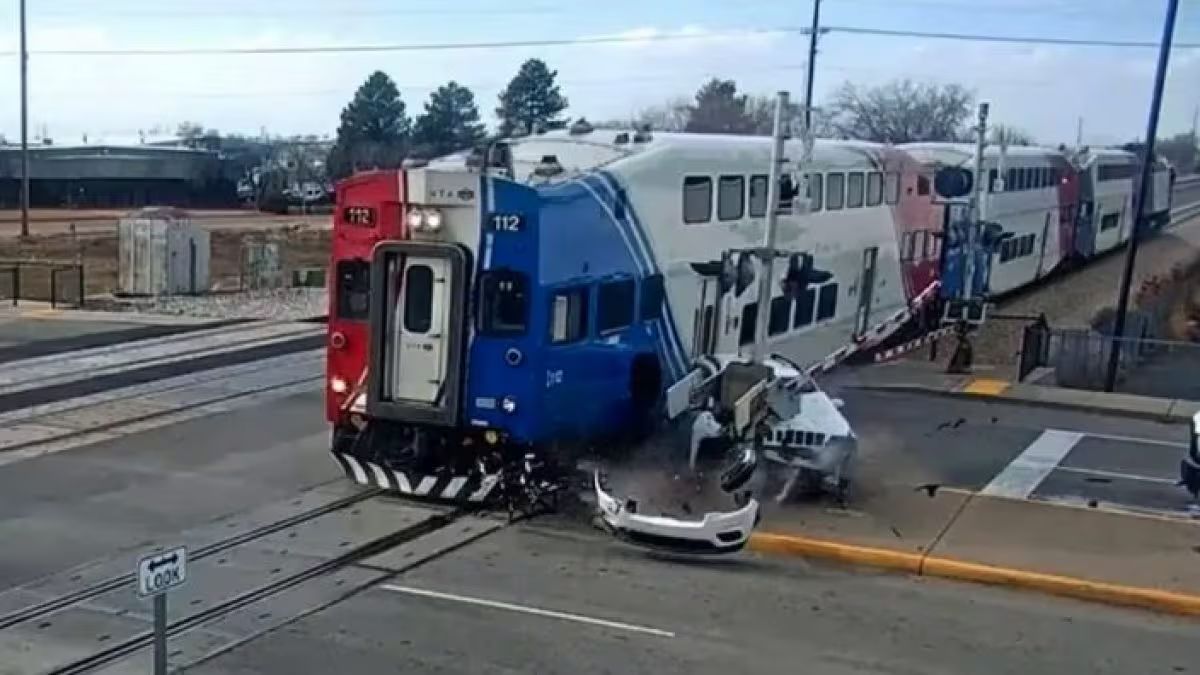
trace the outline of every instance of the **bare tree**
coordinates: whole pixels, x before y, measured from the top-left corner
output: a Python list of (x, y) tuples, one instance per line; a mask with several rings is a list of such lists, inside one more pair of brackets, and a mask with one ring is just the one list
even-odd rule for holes
[(686, 129), (690, 117), (689, 108), (689, 101), (683, 97), (677, 97), (667, 101), (661, 105), (649, 107), (638, 112), (636, 116), (636, 122), (640, 124), (649, 124), (652, 129), (668, 132), (680, 132)]
[(1038, 144), (1031, 134), (1019, 128), (1006, 125), (998, 124), (991, 127), (989, 143), (996, 145), (1000, 145), (1005, 144), (1009, 146), (1032, 146)]
[(909, 80), (899, 80), (877, 87), (861, 88), (847, 82), (836, 91), (828, 110), (832, 129), (839, 137), (889, 143), (962, 140), (968, 136), (965, 125), (969, 119), (974, 98), (973, 94), (960, 85), (917, 84)]

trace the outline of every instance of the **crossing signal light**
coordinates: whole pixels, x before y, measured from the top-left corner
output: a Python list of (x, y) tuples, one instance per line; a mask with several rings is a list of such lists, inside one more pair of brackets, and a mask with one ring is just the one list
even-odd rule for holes
[(970, 194), (974, 186), (973, 176), (971, 172), (961, 167), (942, 167), (934, 175), (934, 187), (938, 195), (944, 198), (958, 198)]

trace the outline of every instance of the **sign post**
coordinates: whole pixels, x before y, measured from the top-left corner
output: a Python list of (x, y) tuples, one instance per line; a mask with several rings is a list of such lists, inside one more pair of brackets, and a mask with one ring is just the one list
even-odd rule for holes
[(154, 675), (167, 675), (167, 591), (183, 584), (186, 580), (187, 551), (185, 547), (178, 547), (167, 551), (142, 557), (137, 564), (137, 592), (140, 597), (153, 597), (154, 609)]

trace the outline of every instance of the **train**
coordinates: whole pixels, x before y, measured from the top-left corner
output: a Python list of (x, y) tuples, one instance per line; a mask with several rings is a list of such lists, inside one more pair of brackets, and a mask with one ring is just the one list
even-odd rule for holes
[[(754, 343), (759, 311), (768, 313), (766, 343), (771, 354), (807, 365), (864, 336), (880, 319), (894, 314), (949, 278), (953, 260), (961, 260), (963, 242), (946, 235), (957, 203), (938, 194), (936, 172), (946, 167), (973, 168), (974, 145), (939, 143), (888, 145), (846, 140), (786, 141), (787, 162), (773, 192), (768, 177), (772, 142), (770, 138), (592, 128), (578, 123), (565, 129), (503, 140), (398, 170), (361, 172), (337, 184), (332, 240), (325, 400), (333, 455), (355, 482), (413, 496), (473, 502), (529, 487), (530, 465), (564, 461), (575, 449), (627, 442), (653, 427), (665, 393), (704, 355), (741, 353)], [(1123, 151), (988, 147), (983, 157), (980, 214), (1000, 235), (975, 266), (984, 293), (1005, 294), (1120, 246), (1131, 234), (1137, 157)], [(731, 263), (727, 252), (759, 247), (771, 208), (775, 208), (782, 264), (776, 265), (769, 305), (758, 307), (757, 277), (764, 272), (753, 256), (741, 256), (732, 275), (719, 273)], [(1158, 228), (1169, 220), (1172, 175), (1168, 166), (1155, 163), (1145, 221)]]

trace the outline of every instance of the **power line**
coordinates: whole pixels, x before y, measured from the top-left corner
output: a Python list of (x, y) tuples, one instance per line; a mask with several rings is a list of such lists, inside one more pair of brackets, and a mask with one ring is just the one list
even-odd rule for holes
[[(1082, 39), (1005, 35), (915, 31), (849, 26), (824, 26), (823, 30), (850, 34), (893, 37), (914, 37), (935, 39), (1020, 44), (1039, 44), (1073, 46), (1129, 48), (1158, 48), (1160, 43), (1153, 41), (1134, 41)], [(1200, 48), (1200, 41), (1190, 43), (1175, 43), (1173, 48), (1191, 49)]]
[[(121, 49), (35, 50), (30, 53), (37, 56), (147, 56), (266, 55), (432, 51), (548, 47), (701, 40), (770, 35), (806, 35), (811, 31), (806, 27), (779, 26), (726, 31), (635, 35), (620, 35), (551, 39), (467, 42), (295, 46), (291, 47), (242, 47)], [(1038, 44), (1072, 46), (1126, 48), (1157, 48), (1159, 43), (1150, 41), (1102, 40), (1006, 35), (918, 31), (839, 25), (821, 27), (822, 32), (868, 36), (936, 39), (1014, 44)], [(1177, 49), (1200, 49), (1200, 43), (1175, 43)], [(14, 56), (14, 52), (6, 52), (5, 56)]]
[(808, 28), (776, 27), (743, 29), (735, 31), (603, 36), (551, 39), (484, 42), (386, 44), (278, 47), (125, 49), (35, 50), (30, 53), (41, 56), (154, 56), (209, 55), (291, 54), (400, 52), (411, 51), (434, 51), (594, 45), (643, 42), (685, 41), (690, 40), (807, 33)]

